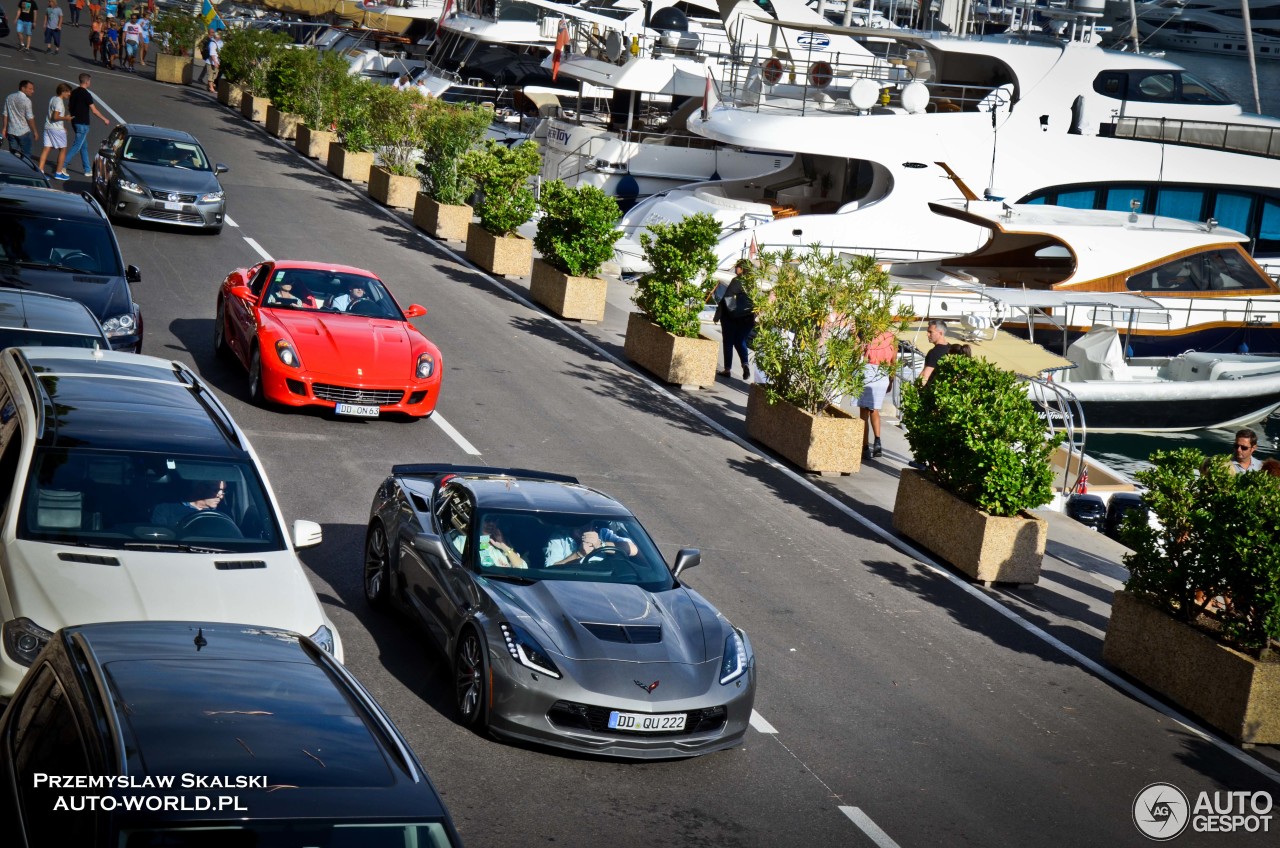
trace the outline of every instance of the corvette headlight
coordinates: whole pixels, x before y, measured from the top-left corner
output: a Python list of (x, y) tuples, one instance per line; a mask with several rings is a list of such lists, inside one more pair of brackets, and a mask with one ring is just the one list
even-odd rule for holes
[(301, 364), (299, 358), (289, 342), (285, 340), (278, 340), (275, 344), (275, 348), (277, 356), (282, 363), (287, 366), (293, 368), (300, 368)]
[(134, 181), (123, 179), (117, 179), (117, 185), (119, 189), (132, 193), (142, 195), (146, 194), (146, 191), (142, 185)]
[(423, 353), (418, 358), (415, 372), (417, 379), (424, 379), (429, 378), (433, 375), (435, 368), (435, 358), (429, 353)]
[(52, 633), (26, 618), (19, 618), (6, 622), (3, 626), (3, 637), (5, 652), (14, 661), (25, 667), (29, 667), (52, 637)]
[(137, 329), (137, 325), (135, 317), (131, 313), (121, 314), (122, 315), (113, 316), (104, 321), (102, 325), (104, 331), (109, 338), (130, 335), (136, 333)]
[(503, 622), (500, 626), (507, 650), (513, 659), (524, 666), (558, 680), (562, 676), (553, 662), (537, 642), (524, 630), (514, 625)]
[(210, 202), (217, 202), (222, 200), (224, 196), (223, 191), (217, 191), (213, 192), (209, 192), (199, 196), (199, 202), (209, 203)]
[(335, 650), (335, 642), (333, 634), (328, 626), (323, 625), (309, 638), (326, 652), (333, 656)]
[(724, 653), (720, 670), (720, 684), (727, 684), (740, 677), (747, 671), (747, 655), (744, 641), (736, 631), (731, 631), (725, 642)]

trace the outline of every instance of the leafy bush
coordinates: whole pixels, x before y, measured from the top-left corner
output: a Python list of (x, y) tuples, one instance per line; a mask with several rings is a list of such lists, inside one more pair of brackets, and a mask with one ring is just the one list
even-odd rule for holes
[(716, 270), (717, 260), (714, 250), (719, 238), (720, 226), (709, 213), (697, 213), (678, 222), (651, 224), (640, 239), (644, 256), (653, 270), (639, 279), (633, 300), (650, 321), (678, 337), (697, 338), (699, 331), (699, 314), (715, 282), (711, 275)]
[(254, 95), (265, 96), (267, 76), (272, 65), (279, 55), (286, 51), (292, 42), (288, 34), (250, 27), (226, 30), (220, 54), (221, 72), (229, 81), (239, 84)]
[(265, 94), (280, 111), (298, 114), (311, 129), (325, 129), (332, 125), (337, 117), (339, 106), (356, 81), (349, 73), (349, 66), (339, 55), (332, 52), (306, 49), (295, 49), (281, 52), (267, 72)]
[(470, 150), (464, 155), (462, 168), (475, 180), (483, 195), (476, 208), (482, 227), (494, 236), (508, 236), (531, 218), (536, 208), (536, 198), (528, 182), (540, 171), (541, 159), (536, 143), (529, 141), (510, 147), (489, 139), (483, 147)]
[(1146, 598), (1176, 618), (1192, 623), (1205, 614), (1220, 637), (1245, 650), (1265, 649), (1269, 639), (1280, 639), (1280, 518), (1280, 481), (1264, 473), (1231, 474), (1224, 462), (1209, 462), (1195, 449), (1156, 452), (1151, 458), (1152, 468), (1136, 473), (1136, 478), (1147, 490), (1143, 497), (1160, 528), (1135, 518), (1125, 520), (1122, 539), (1134, 551), (1123, 559), (1130, 573), (1125, 589)]
[(562, 272), (574, 276), (596, 277), (604, 263), (612, 256), (614, 243), (622, 236), (615, 226), (621, 214), (616, 200), (594, 186), (582, 185), (575, 189), (558, 180), (543, 184), (539, 205), (545, 214), (539, 222), (534, 244), (545, 262)]
[(476, 188), (475, 178), (459, 165), (465, 154), (479, 143), (492, 120), (492, 114), (476, 105), (454, 104), (437, 99), (430, 100), (422, 112), (422, 140), (424, 155), (424, 168), (421, 180), (421, 190), (439, 203), (449, 205), (463, 205), (469, 201)]
[(1053, 473), (1049, 458), (1065, 436), (1060, 432), (1049, 438), (1035, 406), (1016, 376), (980, 358), (951, 355), (944, 356), (925, 386), (908, 382), (903, 388), (902, 422), (916, 459), (925, 465), (927, 474), (943, 488), (992, 515), (1007, 516), (1048, 503), (1053, 497)]
[(174, 10), (158, 11), (153, 19), (153, 29), (160, 52), (172, 55), (185, 56), (194, 56), (196, 52), (196, 45), (206, 32), (206, 26), (203, 20), (193, 13)]
[(377, 151), (380, 164), (392, 173), (401, 176), (416, 176), (416, 169), (422, 138), (422, 111), (426, 105), (426, 100), (416, 88), (398, 90), (391, 86), (375, 85), (370, 92), (369, 107), (370, 128), (373, 146)]
[(372, 103), (376, 93), (374, 89), (381, 87), (366, 78), (353, 78), (338, 104), (334, 122), (339, 139), (346, 149), (353, 152), (373, 151), (375, 144), (372, 122)]
[[(802, 257), (790, 251), (760, 253), (760, 267), (748, 274), (744, 287), (756, 305), (756, 333), (753, 343), (757, 365), (770, 381), (764, 387), (771, 403), (781, 399), (816, 415), (840, 397), (857, 397), (863, 391), (866, 347), (886, 332), (899, 330), (905, 322), (894, 315), (893, 300), (898, 288), (871, 257), (860, 256), (849, 262), (814, 244)], [(762, 297), (755, 282), (763, 278), (773, 283), (767, 298)]]

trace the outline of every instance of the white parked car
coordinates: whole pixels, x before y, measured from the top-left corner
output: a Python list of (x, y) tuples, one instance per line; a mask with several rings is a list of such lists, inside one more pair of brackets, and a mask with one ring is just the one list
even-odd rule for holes
[(3, 641), (0, 657), (0, 698), (8, 698), (52, 633), (65, 626), (114, 620), (199, 620), (268, 626), (306, 634), (341, 661), (341, 644), (294, 551), (321, 542), (320, 525), (296, 520), (289, 535), (256, 453), (213, 392), (183, 364), (140, 355), (67, 348), (7, 348), (0, 355), (0, 613)]

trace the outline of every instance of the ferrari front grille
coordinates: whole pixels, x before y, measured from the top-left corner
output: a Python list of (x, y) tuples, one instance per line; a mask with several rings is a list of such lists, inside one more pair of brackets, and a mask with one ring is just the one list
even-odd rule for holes
[(359, 404), (394, 405), (399, 403), (404, 395), (404, 391), (364, 389), (320, 383), (313, 383), (312, 388), (314, 394), (317, 398), (340, 403)]

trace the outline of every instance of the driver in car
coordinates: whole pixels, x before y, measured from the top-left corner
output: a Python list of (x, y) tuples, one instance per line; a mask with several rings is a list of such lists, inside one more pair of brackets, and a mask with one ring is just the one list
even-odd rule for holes
[(217, 480), (194, 480), (187, 483), (186, 500), (178, 503), (161, 503), (154, 508), (151, 518), (152, 524), (171, 527), (176, 527), (191, 515), (208, 510), (217, 510), (226, 495), (226, 482)]
[(365, 284), (358, 282), (351, 282), (348, 287), (347, 293), (335, 295), (330, 302), (330, 308), (345, 312), (351, 312), (359, 302), (371, 302)]
[(546, 562), (550, 565), (564, 565), (585, 559), (601, 548), (619, 548), (625, 551), (626, 556), (636, 556), (639, 550), (634, 542), (607, 527), (597, 529), (588, 524), (575, 531), (573, 539), (565, 538), (554, 538), (548, 542), (546, 552)]

